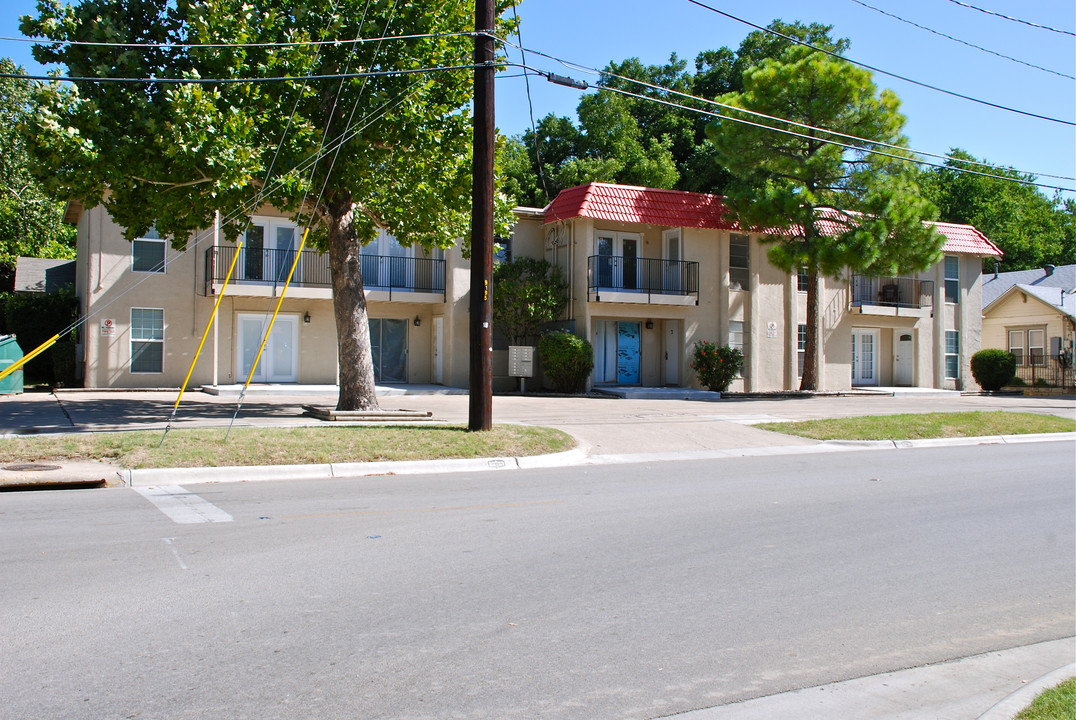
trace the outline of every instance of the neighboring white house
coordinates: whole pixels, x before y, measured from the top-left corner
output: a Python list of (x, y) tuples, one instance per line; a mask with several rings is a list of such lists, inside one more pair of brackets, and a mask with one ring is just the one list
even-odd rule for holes
[[(596, 362), (591, 385), (698, 386), (689, 364), (693, 343), (704, 339), (739, 346), (746, 355), (745, 371), (732, 390), (771, 391), (798, 388), (806, 327), (805, 276), (774, 268), (756, 234), (742, 232), (729, 223), (718, 195), (591, 183), (565, 190), (545, 209), (517, 208), (511, 254), (547, 259), (563, 268), (570, 288), (564, 324), (594, 344)], [(78, 225), (77, 291), (88, 325), (84, 334), (85, 384), (89, 387), (176, 387), (183, 381), (236, 249), (210, 227), (182, 254), (154, 235), (128, 242), (102, 206), (85, 210), (72, 205), (68, 218)], [(855, 386), (898, 385), (957, 389), (974, 388), (969, 363), (981, 340), (981, 258), (1001, 255), (997, 247), (971, 226), (938, 223), (937, 228), (946, 237), (945, 256), (933, 269), (905, 277), (878, 278), (855, 275), (825, 282), (824, 341), (820, 353), (820, 390), (841, 390)], [(466, 387), (468, 380), (468, 265), (458, 248), (434, 255), (402, 246), (384, 233), (363, 252), (363, 279), (369, 305), (376, 379), (384, 383), (429, 383)], [(256, 214), (210, 337), (192, 376), (192, 386), (243, 383), (295, 252), (301, 231), (270, 207)], [(327, 257), (304, 249), (254, 380), (273, 383), (330, 384), (337, 382), (336, 343)], [(495, 386), (508, 388), (506, 351), (495, 350)]]

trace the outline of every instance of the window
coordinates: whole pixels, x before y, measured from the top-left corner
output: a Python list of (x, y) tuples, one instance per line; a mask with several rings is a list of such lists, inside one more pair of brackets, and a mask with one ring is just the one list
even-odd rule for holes
[(152, 272), (161, 273), (165, 272), (165, 242), (153, 227), (143, 236), (132, 241), (132, 270), (136, 272)]
[(1041, 366), (1045, 366), (1045, 332), (1041, 329), (1030, 329), (1027, 333), (1028, 360), (1030, 365)]
[(731, 233), (729, 249), (729, 276), (730, 288), (734, 290), (748, 290), (750, 286), (749, 243), (749, 236)]
[(945, 336), (945, 377), (948, 379), (955, 379), (959, 378), (959, 331), (946, 331)]
[(807, 266), (801, 266), (798, 271), (797, 276), (797, 290), (800, 292), (808, 292), (809, 284), (809, 275)]
[(746, 375), (747, 355), (744, 341), (745, 337), (745, 324), (741, 321), (730, 321), (729, 326), (729, 331), (728, 346), (740, 350), (744, 357), (744, 361), (739, 374), (742, 378)]
[(955, 256), (945, 256), (944, 261), (944, 280), (945, 302), (954, 304), (959, 302), (959, 258)]
[(1024, 342), (1025, 338), (1025, 334), (1023, 330), (1008, 331), (1008, 350), (1015, 358), (1016, 366), (1024, 366), (1025, 347)]
[(131, 373), (163, 373), (164, 310), (149, 308), (131, 308)]
[(797, 356), (798, 372), (797, 377), (802, 377), (803, 374), (806, 356), (807, 324), (798, 324), (797, 339)]

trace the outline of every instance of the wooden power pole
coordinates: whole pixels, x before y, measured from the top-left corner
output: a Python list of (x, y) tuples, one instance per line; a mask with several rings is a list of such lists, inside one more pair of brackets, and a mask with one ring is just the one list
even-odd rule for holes
[(495, 0), (476, 0), (474, 94), (473, 179), (471, 241), (470, 314), (469, 431), (491, 430), (492, 425), (492, 321), (491, 284), (494, 236), (494, 58)]

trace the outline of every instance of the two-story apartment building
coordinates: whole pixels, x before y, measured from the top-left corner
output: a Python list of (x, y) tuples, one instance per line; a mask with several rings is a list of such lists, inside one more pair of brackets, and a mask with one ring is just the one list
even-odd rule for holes
[[(696, 340), (710, 340), (740, 347), (746, 355), (745, 369), (732, 390), (769, 391), (798, 388), (806, 329), (806, 276), (781, 270), (768, 263), (765, 244), (729, 222), (719, 196), (591, 183), (565, 190), (545, 209), (517, 208), (511, 254), (546, 258), (563, 268), (570, 287), (565, 323), (595, 346), (593, 385), (697, 386), (689, 361)], [(78, 226), (77, 290), (87, 325), (82, 339), (87, 387), (177, 387), (183, 380), (220, 292), (224, 292), (217, 319), (192, 377), (192, 386), (244, 383), (298, 247), (301, 230), (268, 206), (255, 215), (240, 251), (213, 227), (197, 235), (182, 254), (158, 236), (127, 241), (103, 208), (72, 208), (69, 216)], [(969, 226), (938, 224), (946, 239), (944, 259), (926, 272), (899, 278), (849, 277), (825, 280), (824, 340), (820, 352), (820, 386), (827, 391), (874, 385), (902, 385), (959, 389), (973, 386), (968, 364), (981, 339), (981, 258), (1001, 253), (988, 239)], [(466, 387), (468, 375), (468, 263), (458, 249), (430, 254), (404, 247), (384, 233), (364, 250), (362, 272), (368, 301), (376, 379), (385, 383), (429, 383)], [(336, 382), (336, 343), (327, 256), (304, 249), (253, 381), (273, 383), (332, 384)], [(504, 351), (497, 351), (493, 368), (506, 373)], [(226, 291), (222, 282), (234, 257), (237, 266)]]

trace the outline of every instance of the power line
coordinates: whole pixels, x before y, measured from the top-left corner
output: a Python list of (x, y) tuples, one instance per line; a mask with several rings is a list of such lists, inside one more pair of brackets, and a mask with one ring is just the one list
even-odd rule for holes
[(21, 37), (8, 37), (0, 36), (0, 41), (19, 42), (49, 45), (126, 48), (171, 49), (257, 48), (262, 47), (280, 48), (314, 46), (360, 44), (388, 40), (435, 39), (454, 37), (474, 37), (481, 34), (473, 32), (456, 32), (452, 33), (432, 33), (401, 35), (378, 38), (365, 38), (361, 37), (342, 40), (333, 40), (245, 43), (129, 43), (40, 39)]
[(704, 3), (699, 0), (686, 0), (688, 2), (761, 31), (778, 37), (874, 72), (955, 97), (998, 109), (1070, 126), (1076, 126), (1076, 122), (1056, 118), (1018, 109), (984, 100), (946, 89), (883, 70), (848, 58), (828, 50), (816, 46), (796, 38), (756, 24), (725, 12)]
[[(917, 155), (947, 160), (947, 155), (911, 150), (905, 147), (851, 135), (743, 108), (649, 83), (641, 80), (573, 63), (529, 48), (527, 52), (547, 58), (568, 67), (600, 76), (611, 77), (630, 82), (655, 90), (761, 118), (781, 122), (808, 130), (825, 133), (850, 140), (901, 150), (909, 150)], [(1026, 175), (1076, 181), (1076, 177), (1063, 176), (1021, 171), (1016, 171)], [(560, 77), (537, 69), (521, 66), (560, 84), (565, 84)], [(962, 161), (988, 168), (997, 167), (989, 163), (974, 161)], [(606, 85), (599, 85), (602, 89), (614, 90)], [(508, 40), (501, 40), (504, 44), (513, 45)], [(678, 107), (695, 110), (687, 106), (672, 105)], [(586, 83), (582, 83), (582, 89), (586, 89)]]
[(192, 85), (221, 84), (237, 84), (362, 78), (407, 75), (411, 74), (474, 69), (484, 67), (497, 66), (496, 62), (487, 63), (376, 71), (312, 75), (282, 76), (251, 78), (155, 78), (111, 77), (76, 77), (45, 75), (32, 75), (12, 73), (0, 73), (0, 78), (66, 82), (148, 84)]
[[(546, 196), (547, 200), (551, 200), (548, 186), (546, 180), (540, 152), (540, 144), (535, 122), (529, 76), (525, 71), (523, 74), (525, 81), (531, 127), (537, 167), (539, 178)], [(526, 65), (526, 52), (523, 47), (521, 34), (519, 28), (519, 20), (515, 5), (513, 5), (513, 13), (517, 24), (516, 31), (522, 63)], [(495, 43), (499, 38), (494, 38)]]
[(984, 172), (971, 170), (940, 163), (935, 163), (912, 157), (894, 154), (828, 139), (816, 137), (731, 116), (678, 104), (664, 100), (609, 87), (603, 87), (604, 90), (668, 106), (687, 110), (700, 114), (768, 130), (786, 135), (828, 144), (844, 148), (873, 154), (919, 165), (940, 168), (1032, 186), (1068, 192), (1076, 192), (1076, 188), (1059, 187), (1022, 179), (1006, 177)]
[(1036, 69), (1070, 79), (1076, 80), (1076, 76), (1070, 75), (1007, 55), (995, 51), (966, 41), (904, 18), (859, 0), (850, 0), (853, 2), (864, 7), (902, 22), (975, 49)]
[(1071, 31), (1058, 29), (1044, 25), (1013, 17), (979, 7), (957, 0), (949, 0), (955, 4), (987, 14), (1015, 22), (1061, 34), (1065, 34), (1076, 37), (1076, 33)]

